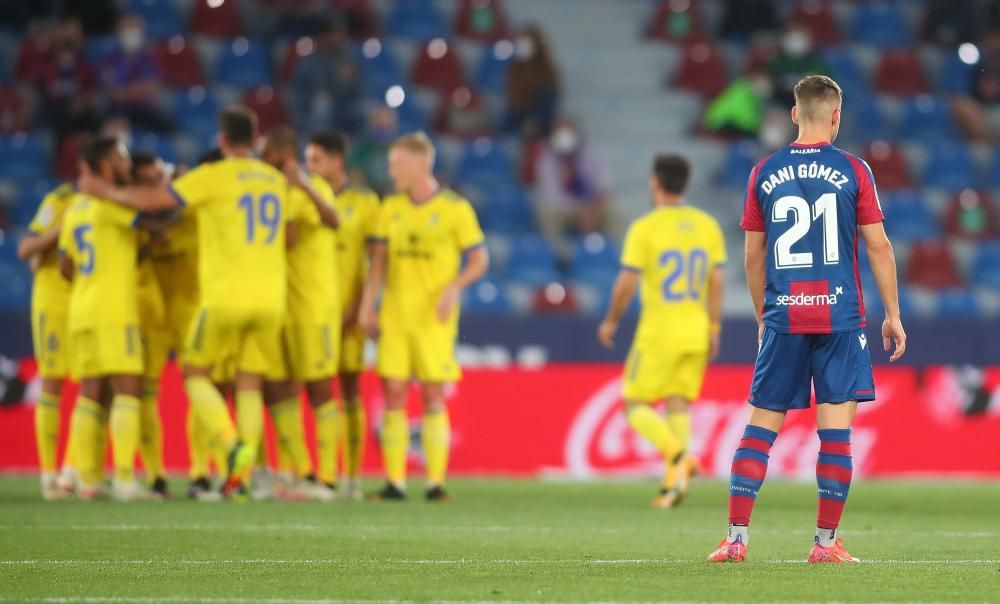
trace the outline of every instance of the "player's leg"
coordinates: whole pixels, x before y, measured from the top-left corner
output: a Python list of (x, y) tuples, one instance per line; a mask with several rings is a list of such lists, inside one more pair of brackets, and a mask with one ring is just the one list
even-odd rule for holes
[(112, 455), (114, 470), (113, 495), (117, 500), (128, 501), (153, 498), (153, 494), (137, 483), (134, 476), (135, 462), (141, 439), (142, 376), (137, 373), (110, 375), (110, 381), (114, 396), (112, 401), (110, 418)]
[(350, 499), (360, 499), (361, 493), (360, 474), (367, 432), (367, 418), (360, 392), (360, 372), (341, 372), (339, 382), (342, 399), (341, 416), (339, 421), (341, 449), (344, 462), (343, 469), (346, 484), (342, 487), (345, 496)]
[(870, 356), (864, 331), (848, 332), (815, 337), (812, 353), (812, 364), (816, 368), (814, 380), (817, 403), (817, 425), (820, 447), (816, 470), (818, 490), (818, 505), (816, 533), (809, 561), (839, 563), (856, 561), (845, 549), (837, 533), (854, 474), (851, 447), (851, 428), (857, 407), (857, 401), (873, 400), (875, 395)]
[(749, 540), (749, 525), (755, 501), (766, 475), (770, 450), (784, 421), (787, 410), (808, 408), (810, 403), (810, 377), (809, 336), (777, 334), (772, 329), (765, 329), (757, 358), (749, 402), (751, 406), (750, 417), (742, 438), (734, 455), (731, 470), (729, 504), (729, 526), (727, 535), (709, 557), (710, 562), (744, 561)]
[(461, 374), (455, 355), (456, 327), (451, 325), (426, 327), (412, 343), (415, 350), (415, 374), (421, 384), (423, 407), (422, 443), (425, 457), (427, 481), (426, 498), (431, 501), (447, 501), (449, 498), (444, 488), (450, 450), (451, 434), (450, 422), (446, 405), (446, 385), (459, 381)]
[(411, 347), (411, 337), (402, 329), (384, 323), (379, 339), (377, 370), (382, 379), (385, 408), (382, 420), (380, 443), (384, 470), (387, 482), (382, 491), (372, 495), (372, 499), (389, 500), (405, 500), (408, 452), (410, 437), (406, 406), (410, 379), (413, 374), (413, 360), (414, 352)]
[(306, 498), (294, 491), (296, 483), (311, 477), (313, 473), (312, 461), (306, 444), (301, 399), (301, 384), (288, 380), (265, 382), (264, 389), (265, 397), (277, 437), (278, 465), (278, 483), (275, 487), (275, 495), (279, 497)]
[(85, 377), (80, 379), (79, 393), (72, 413), (70, 430), (72, 435), (73, 456), (79, 479), (78, 495), (86, 500), (100, 495), (103, 490), (103, 471), (97, 459), (97, 450), (100, 446), (101, 432), (105, 431), (107, 411), (101, 404), (101, 379), (96, 377)]
[(308, 382), (304, 386), (313, 411), (316, 425), (316, 452), (317, 456), (316, 479), (330, 490), (335, 492), (338, 478), (337, 471), (337, 465), (339, 438), (339, 410), (333, 396), (332, 381), (332, 376)]
[(57, 479), (61, 394), (64, 381), (62, 378), (42, 377), (41, 391), (35, 410), (35, 434), (41, 477), (42, 498), (48, 500), (61, 499), (65, 493), (59, 488)]
[(142, 387), (140, 418), (141, 437), (139, 447), (139, 452), (146, 474), (147, 481), (153, 491), (163, 498), (169, 497), (169, 492), (165, 478), (163, 455), (163, 440), (162, 423), (159, 412), (159, 398), (160, 378), (169, 353), (169, 334), (163, 329), (149, 329), (144, 332), (145, 372)]

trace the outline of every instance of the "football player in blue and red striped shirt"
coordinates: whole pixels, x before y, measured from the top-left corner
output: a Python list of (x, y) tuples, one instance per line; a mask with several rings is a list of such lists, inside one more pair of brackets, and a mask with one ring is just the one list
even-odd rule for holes
[(836, 535), (852, 477), (851, 426), (858, 402), (875, 400), (875, 391), (865, 326), (865, 311), (858, 266), (858, 240), (863, 238), (886, 314), (882, 329), (884, 350), (896, 345), (889, 361), (895, 361), (904, 354), (906, 337), (900, 319), (894, 256), (882, 224), (883, 216), (871, 170), (864, 161), (831, 145), (840, 126), (842, 91), (836, 82), (825, 76), (808, 76), (797, 84), (792, 119), (800, 127), (797, 140), (759, 163), (750, 174), (741, 225), (746, 232), (746, 273), (759, 327), (759, 352), (749, 399), (750, 419), (733, 461), (730, 485), (729, 534), (709, 557), (710, 561), (741, 561), (745, 558), (751, 510), (766, 473), (769, 452), (789, 410), (809, 408), (811, 385), (816, 395), (820, 451), (817, 464), (818, 502), (817, 531), (809, 562), (855, 562)]

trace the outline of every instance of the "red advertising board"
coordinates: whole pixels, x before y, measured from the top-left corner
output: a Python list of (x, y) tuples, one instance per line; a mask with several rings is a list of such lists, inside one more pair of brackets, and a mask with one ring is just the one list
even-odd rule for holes
[[(551, 365), (541, 369), (467, 370), (464, 379), (452, 389), (450, 403), (453, 432), (451, 471), (457, 474), (560, 475), (580, 477), (657, 474), (661, 468), (656, 452), (629, 428), (620, 409), (619, 366), (598, 364)], [(957, 370), (880, 367), (876, 368), (877, 400), (860, 406), (854, 433), (854, 454), (856, 473), (869, 476), (944, 475), (1000, 476), (1000, 394), (973, 415), (966, 414), (969, 393), (963, 388)], [(694, 450), (701, 458), (705, 474), (724, 477), (747, 418), (746, 396), (752, 371), (750, 366), (713, 366), (709, 371), (701, 398), (692, 407)], [(791, 412), (772, 451), (769, 475), (812, 477), (818, 448), (813, 411)], [(31, 404), (0, 409), (0, 470), (33, 469), (36, 465)], [(176, 370), (171, 368), (165, 373), (161, 398), (166, 464), (172, 470), (183, 471), (188, 463), (184, 430), (187, 405)], [(377, 474), (380, 462), (376, 435), (380, 419), (381, 399), (377, 379), (369, 374), (363, 384), (370, 422), (365, 468)], [(418, 403), (413, 404), (411, 463), (416, 472), (420, 467)], [(986, 391), (1000, 390), (1000, 367), (986, 370)], [(71, 406), (72, 392), (64, 400), (64, 428)]]

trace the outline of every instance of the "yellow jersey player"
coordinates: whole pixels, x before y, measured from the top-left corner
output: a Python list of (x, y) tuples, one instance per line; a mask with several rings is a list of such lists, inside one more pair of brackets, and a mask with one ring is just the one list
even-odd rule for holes
[[(486, 273), (489, 262), (484, 237), (471, 204), (450, 190), (442, 189), (432, 174), (436, 149), (425, 134), (419, 133), (398, 138), (389, 149), (389, 168), (397, 193), (386, 198), (381, 208), (376, 227), (370, 271), (361, 306), (360, 319), (372, 335), (379, 334), (378, 371), (383, 380), (386, 408), (382, 430), (382, 453), (388, 484), (374, 498), (386, 500), (405, 500), (409, 431), (406, 407), (408, 384), (413, 377), (420, 382), (424, 409), (422, 436), (427, 475), (427, 500), (442, 501), (449, 499), (444, 487), (450, 443), (450, 428), (445, 403), (445, 385), (460, 379), (460, 369), (455, 357), (460, 297), (463, 290)], [(380, 315), (376, 314), (375, 305), (384, 284)]]
[[(140, 399), (143, 368), (143, 348), (139, 330), (139, 314), (137, 300), (137, 212), (93, 195), (79, 195), (67, 211), (59, 241), (62, 273), (72, 280), (69, 320), (72, 372), (80, 382), (80, 392), (72, 418), (75, 451), (73, 457), (80, 475), (80, 496), (87, 499), (99, 496), (103, 486), (103, 472), (93, 448), (100, 446), (100, 432), (104, 430), (103, 392), (109, 389), (113, 394), (110, 413), (111, 438), (114, 468), (113, 498), (124, 501), (148, 499), (153, 496), (134, 481), (134, 464), (140, 437)], [(122, 185), (129, 181), (130, 159), (124, 145), (116, 138), (102, 136), (84, 146), (81, 170)]]
[[(162, 425), (159, 412), (158, 398), (161, 375), (171, 350), (166, 315), (165, 296), (158, 278), (152, 256), (154, 251), (168, 236), (164, 233), (148, 233), (140, 238), (138, 293), (139, 303), (140, 331), (143, 339), (145, 372), (142, 391), (140, 455), (150, 489), (161, 498), (169, 498), (169, 491), (164, 472)], [(132, 155), (132, 184), (144, 186), (155, 186), (167, 179), (172, 168), (168, 166), (154, 154), (140, 151)]]
[[(688, 412), (689, 403), (699, 395), (707, 363), (717, 355), (718, 349), (726, 253), (723, 235), (717, 222), (706, 212), (684, 204), (684, 195), (691, 169), (685, 158), (675, 155), (660, 155), (655, 158), (650, 184), (654, 209), (633, 223), (627, 234), (621, 259), (622, 269), (615, 284), (607, 315), (598, 330), (599, 341), (606, 347), (612, 347), (619, 322), (639, 286), (641, 293), (641, 315), (624, 371), (623, 395), (628, 423), (662, 453), (665, 465), (664, 480), (660, 494), (654, 501), (654, 507), (667, 508), (678, 505), (686, 493), (689, 476), (695, 466), (694, 458), (687, 454), (691, 436), (691, 424)], [(666, 420), (652, 409), (652, 404), (666, 400)]]
[(379, 209), (379, 198), (372, 190), (352, 185), (348, 180), (346, 162), (349, 152), (347, 137), (341, 133), (323, 132), (311, 136), (305, 150), (306, 166), (310, 172), (321, 176), (330, 184), (336, 195), (335, 204), (339, 221), (337, 233), (337, 275), (343, 321), (339, 348), (339, 380), (340, 394), (343, 400), (339, 417), (338, 441), (343, 463), (343, 475), (339, 483), (339, 496), (357, 501), (362, 498), (360, 475), (366, 432), (366, 417), (360, 391), (360, 375), (363, 369), (366, 337), (357, 320), (367, 270), (370, 246)]
[[(198, 221), (199, 309), (189, 329), (183, 353), (185, 390), (208, 431), (213, 448), (228, 453), (228, 473), (222, 494), (226, 496), (244, 494), (244, 484), (257, 456), (257, 446), (263, 429), (261, 379), (273, 364), (286, 300), (285, 240), (285, 214), (288, 182), (281, 172), (251, 156), (258, 132), (256, 114), (244, 107), (234, 106), (221, 111), (219, 143), (225, 159), (197, 167), (167, 186), (118, 188), (101, 179), (81, 178), (80, 187), (147, 213), (182, 207), (195, 212)], [(233, 361), (237, 371), (235, 382), (238, 431), (230, 416), (225, 399), (211, 381), (213, 367)]]
[(28, 234), (18, 243), (18, 257), (32, 266), (34, 277), (31, 305), (32, 336), (41, 384), (41, 393), (35, 409), (35, 432), (41, 477), (41, 487), (43, 500), (61, 499), (66, 493), (57, 480), (60, 409), (63, 387), (69, 373), (67, 323), (70, 283), (60, 274), (57, 245), (64, 214), (78, 191), (69, 183), (58, 187), (44, 197), (28, 229)]
[[(301, 175), (297, 157), (300, 148), (297, 134), (286, 125), (267, 132), (260, 156), (266, 163), (286, 170), (287, 177), (297, 185), (289, 192), (287, 216), (289, 235), (287, 259), (288, 283), (288, 303), (282, 333), (283, 363), (273, 367), (265, 384), (265, 398), (278, 435), (279, 446), (288, 453), (298, 480), (292, 487), (291, 496), (327, 501), (336, 497), (336, 479), (337, 408), (332, 393), (332, 383), (337, 367), (337, 346), (340, 330), (340, 306), (337, 291), (335, 244), (337, 220), (332, 189), (319, 175)], [(315, 475), (304, 439), (300, 395), (304, 384), (316, 420), (317, 466)], [(270, 493), (261, 494), (255, 487), (255, 497), (268, 497)]]

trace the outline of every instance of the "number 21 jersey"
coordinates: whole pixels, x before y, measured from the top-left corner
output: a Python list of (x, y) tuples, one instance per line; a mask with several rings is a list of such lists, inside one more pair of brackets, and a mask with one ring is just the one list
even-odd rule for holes
[(755, 166), (750, 175), (741, 223), (743, 230), (765, 232), (767, 241), (765, 298), (762, 318), (766, 326), (781, 334), (820, 334), (856, 330), (865, 326), (865, 312), (857, 257), (858, 226), (884, 220), (871, 170), (864, 161), (827, 143), (815, 145), (791, 145), (776, 152)]

